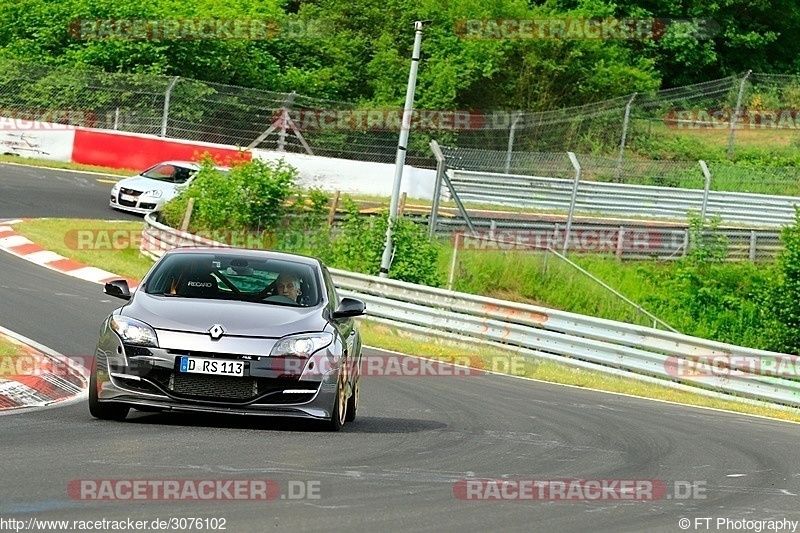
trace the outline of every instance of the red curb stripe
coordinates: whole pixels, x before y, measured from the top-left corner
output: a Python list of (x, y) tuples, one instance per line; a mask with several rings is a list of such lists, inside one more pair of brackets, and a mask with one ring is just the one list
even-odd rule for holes
[(55, 400), (66, 398), (70, 396), (70, 393), (41, 377), (37, 376), (21, 375), (23, 376), (11, 376), (12, 379), (29, 387), (46, 396), (50, 399)]
[(31, 254), (36, 252), (45, 251), (46, 249), (39, 245), (34, 243), (30, 243), (11, 247), (9, 247), (9, 251), (15, 254), (22, 255), (26, 255)]
[(47, 266), (61, 271), (66, 272), (79, 269), (86, 267), (86, 265), (71, 259), (65, 259), (67, 258), (58, 260), (46, 263)]
[(20, 407), (22, 404), (0, 394), (0, 410), (12, 408), (16, 407)]

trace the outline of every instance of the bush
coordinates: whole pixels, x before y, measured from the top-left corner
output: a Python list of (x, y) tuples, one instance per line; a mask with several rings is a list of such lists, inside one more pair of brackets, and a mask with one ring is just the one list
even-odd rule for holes
[(254, 230), (275, 233), (278, 225), (291, 210), (290, 196), (298, 193), (294, 184), (298, 171), (283, 161), (264, 161), (258, 160), (236, 163), (226, 175), (217, 171), (212, 160), (206, 156), (201, 163), (201, 168), (189, 186), (165, 206), (164, 215), (166, 223), (176, 228), (181, 224), (190, 199), (194, 199), (194, 206), (188, 231)]
[(800, 354), (800, 289), (800, 209), (795, 205), (796, 216), (795, 225), (784, 227), (781, 233), (781, 238), (784, 248), (779, 254), (776, 261), (777, 277), (772, 296), (772, 306), (778, 326), (779, 345), (776, 349), (791, 353)]
[[(346, 214), (338, 235), (332, 245), (332, 265), (338, 268), (374, 275), (379, 275), (388, 222), (388, 214), (383, 212), (371, 217), (361, 217), (357, 207), (350, 199), (345, 199)], [(442, 285), (442, 276), (438, 266), (441, 249), (439, 245), (429, 239), (424, 227), (408, 219), (400, 218), (396, 220), (393, 236), (393, 249), (394, 255), (389, 274), (390, 278), (424, 285), (437, 286)]]

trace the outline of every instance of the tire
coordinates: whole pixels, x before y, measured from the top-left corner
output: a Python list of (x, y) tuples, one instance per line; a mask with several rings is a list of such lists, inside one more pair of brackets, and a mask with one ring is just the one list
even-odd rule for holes
[(354, 382), (352, 395), (348, 398), (345, 419), (346, 422), (353, 422), (356, 418), (360, 395), (360, 376), (357, 376)]
[(347, 377), (346, 364), (343, 364), (337, 383), (336, 397), (334, 401), (334, 406), (332, 410), (330, 419), (326, 422), (326, 429), (333, 432), (340, 431), (344, 425), (347, 419), (348, 398), (347, 397)]
[(124, 404), (106, 403), (101, 403), (98, 398), (97, 387), (97, 355), (95, 357), (92, 367), (89, 385), (89, 410), (91, 415), (96, 418), (103, 420), (113, 420), (120, 421), (125, 420), (129, 412), (130, 408)]

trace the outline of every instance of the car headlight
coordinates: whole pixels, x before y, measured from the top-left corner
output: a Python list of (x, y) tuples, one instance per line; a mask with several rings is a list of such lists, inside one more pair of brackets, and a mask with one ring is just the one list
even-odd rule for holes
[(147, 196), (156, 198), (160, 198), (162, 195), (162, 191), (160, 190), (149, 190), (151, 191), (146, 191), (143, 196)]
[(315, 352), (331, 344), (333, 340), (333, 334), (326, 332), (305, 334), (288, 336), (281, 339), (275, 344), (270, 354), (272, 356), (295, 355), (293, 356), (309, 357)]
[(153, 328), (141, 321), (128, 317), (115, 315), (111, 317), (110, 326), (120, 337), (124, 343), (145, 346), (158, 347), (158, 342), (156, 333)]

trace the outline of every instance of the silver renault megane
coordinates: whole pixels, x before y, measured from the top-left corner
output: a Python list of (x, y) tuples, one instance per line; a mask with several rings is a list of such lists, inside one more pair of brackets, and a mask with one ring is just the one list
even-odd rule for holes
[(221, 413), (297, 417), (320, 420), (327, 428), (338, 432), (346, 421), (354, 421), (358, 407), (361, 357), (361, 338), (354, 318), (366, 312), (362, 301), (338, 295), (326, 266), (316, 258), (270, 251), (228, 248), (179, 248), (166, 252), (149, 271), (138, 288), (132, 291), (125, 280), (115, 280), (105, 284), (105, 293), (128, 301), (103, 321), (92, 367), (89, 392), (89, 412), (98, 419), (125, 420), (130, 409)]

